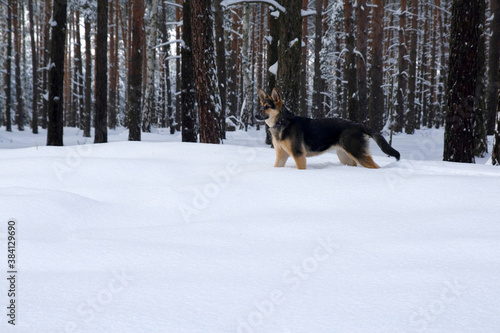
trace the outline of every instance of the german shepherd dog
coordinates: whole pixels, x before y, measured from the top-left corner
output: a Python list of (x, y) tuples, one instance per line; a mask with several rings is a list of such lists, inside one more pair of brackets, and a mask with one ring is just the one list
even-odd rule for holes
[(260, 88), (258, 92), (262, 109), (256, 117), (257, 120), (264, 121), (269, 126), (276, 155), (275, 167), (283, 167), (290, 155), (294, 159), (298, 169), (306, 169), (306, 157), (315, 156), (336, 149), (339, 160), (345, 165), (354, 166), (361, 165), (367, 168), (379, 168), (370, 155), (368, 137), (372, 137), (384, 153), (394, 157), (399, 161), (400, 153), (391, 147), (381, 134), (364, 125), (340, 118), (313, 119), (296, 116), (285, 107), (278, 92), (274, 88), (270, 97)]

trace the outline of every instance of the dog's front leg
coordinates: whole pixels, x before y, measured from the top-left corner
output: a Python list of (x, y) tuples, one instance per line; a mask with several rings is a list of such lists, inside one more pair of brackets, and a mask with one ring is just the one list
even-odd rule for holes
[(306, 169), (306, 158), (305, 154), (302, 154), (298, 155), (294, 155), (293, 157), (297, 166), (298, 169)]
[(277, 147), (276, 150), (276, 161), (274, 167), (284, 167), (286, 163), (286, 162), (290, 155), (287, 153), (282, 149)]

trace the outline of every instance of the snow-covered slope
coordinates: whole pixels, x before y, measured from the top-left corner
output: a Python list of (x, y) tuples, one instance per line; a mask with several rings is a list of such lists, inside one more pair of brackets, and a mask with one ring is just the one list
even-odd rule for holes
[(44, 135), (0, 132), (0, 253), (2, 270), (7, 278), (7, 220), (16, 218), (17, 234), (16, 328), (7, 323), (8, 281), (0, 282), (0, 303), (5, 313), (0, 323), (1, 332), (400, 332), (500, 332), (500, 225), (498, 217), (500, 169), (483, 164), (469, 165), (442, 162), (442, 131), (420, 131), (415, 136), (395, 135), (393, 145), (403, 154), (400, 163), (386, 157), (374, 144), (372, 151), (380, 170), (342, 166), (334, 153), (308, 159), (308, 170), (298, 171), (291, 159), (283, 169), (273, 168), (274, 151), (263, 144), (263, 132), (231, 133), (224, 145), (187, 144), (163, 132), (143, 136), (144, 142), (126, 142), (127, 131), (110, 132), (110, 144), (92, 145), (74, 130), (66, 129), (65, 147), (46, 147)]

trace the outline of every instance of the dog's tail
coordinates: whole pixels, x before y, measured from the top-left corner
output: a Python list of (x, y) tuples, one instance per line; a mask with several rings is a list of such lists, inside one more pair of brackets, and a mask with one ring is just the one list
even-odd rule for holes
[(366, 126), (362, 125), (363, 131), (373, 139), (385, 154), (395, 157), (398, 162), (400, 159), (400, 153), (392, 147), (389, 144), (381, 134)]

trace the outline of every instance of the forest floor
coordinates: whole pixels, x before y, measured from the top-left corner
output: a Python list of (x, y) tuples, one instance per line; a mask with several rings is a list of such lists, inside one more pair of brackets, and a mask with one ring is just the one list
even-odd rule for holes
[[(223, 145), (180, 143), (180, 136), (161, 131), (144, 135), (142, 142), (127, 142), (127, 130), (110, 131), (108, 144), (95, 145), (78, 130), (65, 128), (64, 147), (45, 147), (46, 133), (6, 132), (4, 127), (0, 129), (0, 250), (2, 278), (0, 284), (1, 332), (309, 332), (362, 333), (412, 332), (497, 333), (500, 326), (500, 225), (498, 218), (500, 194), (500, 169), (487, 164), (487, 158), (477, 160), (477, 164), (442, 163), (443, 130), (420, 130), (414, 135), (395, 134), (392, 145), (402, 154), (401, 162), (385, 156), (372, 141), (372, 152), (381, 169), (375, 170), (342, 166), (333, 152), (308, 159), (308, 171), (297, 170), (291, 159), (284, 168), (273, 168), (275, 152), (264, 144), (264, 131), (231, 132)], [(15, 251), (8, 252), (8, 224), (15, 224)], [(8, 323), (14, 302), (15, 327)], [(14, 252), (15, 268), (6, 265)]]

